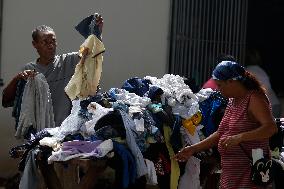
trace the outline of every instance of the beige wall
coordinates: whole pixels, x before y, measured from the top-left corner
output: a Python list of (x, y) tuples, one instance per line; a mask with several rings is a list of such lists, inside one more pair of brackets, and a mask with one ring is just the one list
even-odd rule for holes
[[(99, 12), (103, 15), (105, 22), (103, 35), (103, 39), (106, 49), (104, 56), (103, 69), (101, 84), (104, 90), (108, 90), (111, 87), (120, 87), (123, 81), (134, 76), (142, 77), (148, 75), (160, 77), (166, 73), (167, 69), (168, 45), (170, 5), (170, 0), (85, 0), (81, 1), (75, 0), (4, 0), (2, 47), (1, 68), (1, 76), (6, 84), (25, 63), (36, 58), (36, 54), (31, 44), (31, 31), (35, 26), (43, 24), (52, 26), (56, 32), (58, 41), (58, 53), (68, 52), (77, 50), (83, 39), (74, 29), (75, 25), (84, 18), (95, 12)], [(1, 106), (0, 111), (1, 128), (0, 133), (0, 177), (11, 176), (16, 172), (18, 160), (13, 160), (8, 156), (8, 152), (11, 147), (22, 142), (14, 140), (14, 121), (11, 116), (11, 109), (5, 109)]]

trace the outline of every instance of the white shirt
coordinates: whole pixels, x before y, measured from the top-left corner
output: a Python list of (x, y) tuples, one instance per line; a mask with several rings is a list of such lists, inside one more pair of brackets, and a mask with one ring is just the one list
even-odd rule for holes
[(256, 65), (251, 65), (246, 67), (246, 70), (253, 74), (260, 82), (263, 85), (267, 92), (267, 95), (270, 101), (271, 105), (273, 105), (280, 104), (280, 103), (275, 93), (271, 87), (269, 76), (267, 74), (260, 66)]

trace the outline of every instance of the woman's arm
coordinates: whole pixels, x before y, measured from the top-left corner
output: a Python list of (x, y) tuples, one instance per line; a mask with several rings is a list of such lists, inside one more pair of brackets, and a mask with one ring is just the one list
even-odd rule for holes
[(212, 147), (217, 145), (219, 139), (219, 135), (217, 131), (215, 132), (205, 139), (197, 143), (190, 146), (188, 146), (179, 151), (174, 157), (177, 161), (181, 161), (181, 162), (185, 161), (189, 158), (195, 153), (212, 148)]
[(250, 101), (248, 111), (249, 109), (249, 113), (252, 117), (252, 119), (255, 119), (260, 125), (260, 127), (254, 130), (247, 132), (241, 134), (241, 137), (242, 141), (246, 141), (263, 139), (271, 137), (273, 134), (277, 133), (277, 127), (271, 111), (269, 105), (267, 98), (263, 95), (255, 93), (252, 96)]
[(257, 140), (266, 139), (270, 137), (274, 134), (277, 133), (277, 127), (271, 112), (267, 98), (263, 95), (262, 94), (254, 93), (251, 97), (249, 104), (248, 111), (250, 117), (254, 120), (259, 123), (260, 126), (256, 129), (246, 132), (240, 133), (240, 134), (229, 137), (221, 141), (221, 145), (222, 145), (227, 148), (228, 148), (233, 145), (237, 145), (242, 142)]

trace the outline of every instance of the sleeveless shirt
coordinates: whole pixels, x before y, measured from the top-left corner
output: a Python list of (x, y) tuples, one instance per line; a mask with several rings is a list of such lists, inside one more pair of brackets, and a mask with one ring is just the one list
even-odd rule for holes
[[(218, 149), (220, 153), (221, 157), (221, 164), (222, 170), (220, 182), (220, 187), (223, 189), (250, 189), (259, 188), (252, 183), (250, 179), (250, 173), (251, 175), (250, 166), (250, 161), (246, 154), (250, 154), (250, 157), (252, 149), (259, 148), (263, 149), (264, 156), (267, 156), (269, 152), (269, 140), (267, 139), (262, 140), (245, 142), (241, 143), (247, 153), (244, 152), (239, 145), (233, 146), (226, 150), (222, 147), (219, 139), (218, 145)], [(248, 114), (248, 107), (250, 99), (255, 91), (250, 91), (241, 101), (237, 102), (233, 98), (229, 100), (224, 116), (219, 126), (218, 131), (220, 138), (221, 139), (241, 133), (253, 130), (261, 126), (256, 122), (251, 119)]]

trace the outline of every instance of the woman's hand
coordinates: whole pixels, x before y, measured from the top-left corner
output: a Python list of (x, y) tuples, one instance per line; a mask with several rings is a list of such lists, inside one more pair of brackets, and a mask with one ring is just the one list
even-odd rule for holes
[(201, 141), (190, 146), (188, 146), (179, 151), (173, 158), (176, 160), (180, 162), (184, 162), (188, 160), (193, 154), (201, 151), (209, 149), (216, 145), (218, 145), (217, 144), (219, 140), (219, 135), (217, 131), (215, 132), (205, 139)]
[(184, 148), (177, 153), (173, 158), (178, 161), (180, 162), (184, 162), (188, 160), (195, 152), (194, 148), (192, 146), (188, 146)]
[(241, 134), (236, 134), (238, 135), (229, 136), (225, 138), (220, 139), (221, 146), (225, 149), (228, 149), (233, 146), (239, 145), (241, 142)]

